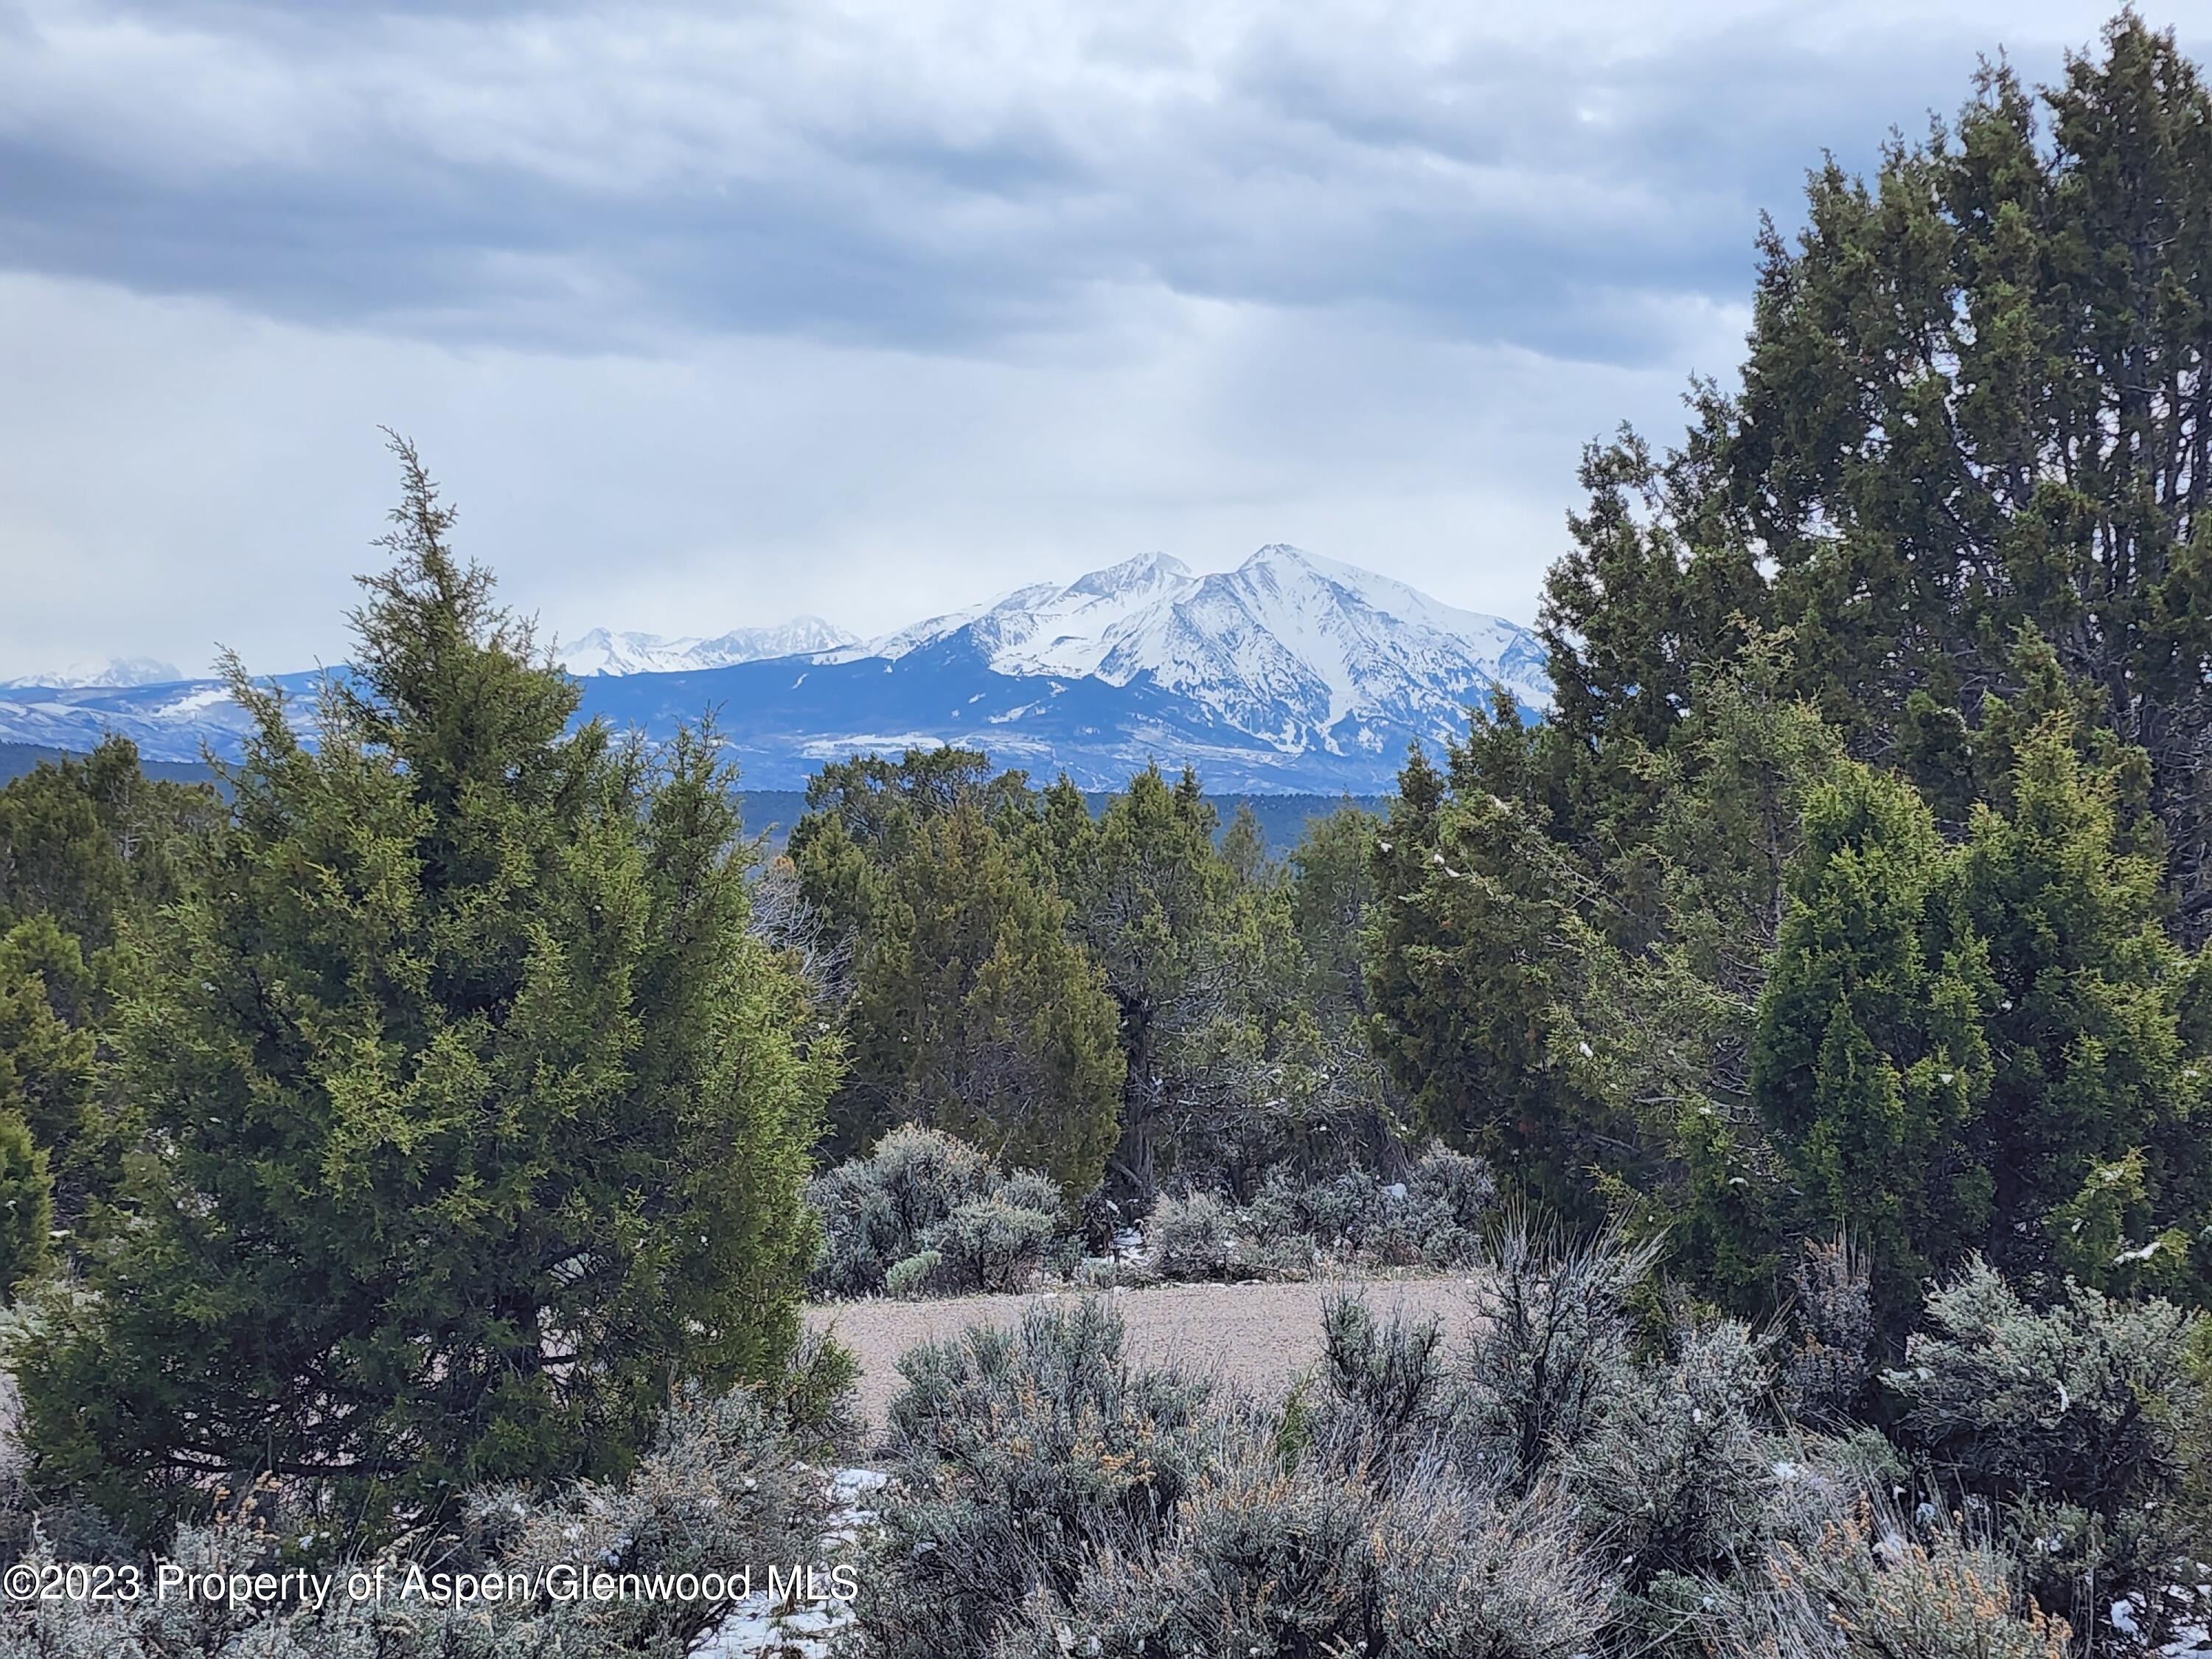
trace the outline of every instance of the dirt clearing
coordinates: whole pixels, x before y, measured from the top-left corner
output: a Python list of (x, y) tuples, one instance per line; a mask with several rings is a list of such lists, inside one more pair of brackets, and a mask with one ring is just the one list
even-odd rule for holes
[[(1129, 1358), (1137, 1364), (1175, 1362), (1255, 1390), (1278, 1390), (1321, 1355), (1320, 1315), (1324, 1300), (1339, 1290), (1362, 1290), (1380, 1316), (1398, 1308), (1417, 1316), (1436, 1315), (1453, 1332), (1468, 1319), (1464, 1277), (1217, 1285), (1170, 1285), (1105, 1292), (1127, 1324)], [(859, 1356), (860, 1405), (872, 1432), (884, 1429), (888, 1403), (903, 1383), (895, 1367), (899, 1356), (924, 1341), (945, 1340), (975, 1324), (1012, 1324), (1028, 1306), (1075, 1299), (1080, 1292), (1062, 1291), (1020, 1295), (977, 1296), (933, 1301), (869, 1300), (814, 1305), (805, 1310), (809, 1326), (830, 1330)]]

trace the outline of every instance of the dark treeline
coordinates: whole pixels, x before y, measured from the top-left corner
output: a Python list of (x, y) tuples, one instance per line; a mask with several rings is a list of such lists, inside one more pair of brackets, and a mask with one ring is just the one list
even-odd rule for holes
[[(1302, 841), (1312, 820), (1326, 817), (1348, 804), (1371, 813), (1382, 807), (1382, 798), (1368, 796), (1304, 794), (1226, 794), (1209, 793), (1206, 799), (1216, 812), (1220, 835), (1225, 835), (1243, 811), (1249, 811), (1267, 847), (1279, 853)], [(743, 788), (738, 795), (748, 830), (765, 836), (768, 850), (782, 852), (790, 832), (808, 809), (806, 791)], [(1113, 792), (1087, 790), (1084, 795), (1094, 817), (1104, 813), (1115, 797)], [(0, 747), (0, 782), (9, 775), (3, 745)], [(59, 753), (43, 752), (40, 757), (58, 760)]]
[[(89, 758), (88, 754), (38, 744), (0, 741), (0, 784), (7, 783), (43, 765), (59, 766), (70, 762), (82, 763)], [(172, 762), (141, 759), (138, 767), (144, 776), (159, 781), (187, 784), (216, 782), (218, 775), (214, 768), (198, 763)]]

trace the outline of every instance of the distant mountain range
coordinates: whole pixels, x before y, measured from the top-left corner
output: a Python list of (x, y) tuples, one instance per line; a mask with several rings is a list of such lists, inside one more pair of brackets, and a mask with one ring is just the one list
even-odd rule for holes
[(0, 680), (0, 690), (25, 688), (61, 687), (76, 689), (131, 687), (175, 684), (185, 679), (182, 672), (173, 664), (148, 657), (118, 657), (99, 661), (76, 663), (52, 672)]
[(569, 672), (580, 677), (617, 676), (649, 672), (672, 672), (716, 668), (758, 660), (819, 653), (857, 643), (858, 637), (816, 617), (802, 616), (778, 626), (736, 629), (711, 639), (686, 636), (672, 639), (645, 633), (592, 629), (558, 652)]
[[(796, 788), (826, 760), (947, 742), (985, 749), (998, 763), (1048, 775), (1065, 769), (1085, 789), (1116, 788), (1148, 761), (1197, 766), (1212, 791), (1371, 794), (1391, 787), (1409, 742), (1436, 745), (1466, 728), (1465, 708), (1504, 686), (1534, 715), (1550, 707), (1541, 645), (1528, 629), (1501, 618), (1455, 609), (1386, 577), (1278, 544), (1260, 549), (1234, 571), (1199, 576), (1163, 554), (1135, 558), (1065, 585), (1040, 584), (863, 642), (814, 617), (703, 639), (593, 630), (559, 651), (582, 687), (584, 712), (659, 736), (711, 708), (750, 788)], [(246, 724), (216, 681), (133, 682), (135, 665), (101, 665), (66, 683), (0, 685), (0, 740), (82, 750), (109, 729), (131, 736), (151, 759), (235, 756)], [(315, 673), (277, 676), (307, 715)]]

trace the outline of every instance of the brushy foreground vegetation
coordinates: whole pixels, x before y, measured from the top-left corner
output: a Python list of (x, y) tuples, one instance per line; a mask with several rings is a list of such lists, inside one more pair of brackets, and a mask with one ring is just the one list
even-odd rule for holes
[[(522, 1563), (560, 1547), (682, 1563), (807, 1548), (848, 1367), (800, 1340), (800, 1298), (1382, 1268), (1463, 1274), (1480, 1313), (1462, 1343), (1337, 1307), (1322, 1370), (1284, 1404), (1126, 1365), (1110, 1313), (1088, 1303), (914, 1357), (848, 1644), (871, 1653), (1994, 1655), (2150, 1651), (2179, 1635), (2208, 1577), (2204, 1308), (2212, 1293), (2212, 94), (2171, 40), (2125, 15), (2049, 89), (1990, 68), (1956, 121), (1887, 151), (1873, 180), (1819, 173), (1799, 236), (1767, 235), (1741, 386), (1698, 386), (1681, 447), (1599, 446), (1541, 618), (1557, 703), (1540, 721), (1502, 698), (1404, 769), (1386, 816), (1340, 810), (1277, 861), (1249, 814), (1223, 830), (1194, 775), (1146, 769), (1104, 805), (951, 749), (825, 766), (780, 859), (745, 838), (710, 725), (658, 750), (574, 718), (576, 691), (450, 544), (453, 520), (406, 446), (388, 571), (367, 580), (353, 661), (303, 710), (232, 672), (253, 732), (222, 793), (149, 779), (122, 741), (0, 787), (0, 1269), (23, 1454), (9, 1545), (30, 1559)], [(137, 1608), (11, 1608), (6, 1639), (31, 1653), (678, 1652), (709, 1619), (520, 1605), (410, 1624), (343, 1613), (232, 1626)]]
[[(1929, 1336), (1901, 1370), (1875, 1378), (1864, 1349), (1838, 1350), (1832, 1340), (1866, 1325), (1867, 1284), (1834, 1252), (1817, 1266), (1838, 1270), (1789, 1342), (1724, 1318), (1683, 1316), (1647, 1299), (1651, 1253), (1607, 1234), (1585, 1248), (1548, 1249), (1510, 1227), (1484, 1251), (1472, 1285), (1483, 1316), (1454, 1350), (1432, 1325), (1381, 1322), (1356, 1298), (1330, 1306), (1323, 1365), (1284, 1403), (1218, 1396), (1188, 1376), (1125, 1362), (1118, 1319), (1103, 1300), (1036, 1309), (1014, 1330), (983, 1329), (909, 1355), (891, 1424), (901, 1484), (866, 1553), (852, 1650), (887, 1659), (938, 1655), (1367, 1654), (1407, 1656), (2063, 1654), (2078, 1628), (2102, 1651), (2154, 1651), (2195, 1601), (2168, 1591), (2198, 1544), (2177, 1435), (2202, 1404), (2183, 1357), (2197, 1322), (2163, 1303), (2121, 1310), (2087, 1292), (2051, 1313), (2027, 1310), (1977, 1263), (1935, 1298)], [(1910, 1401), (1889, 1438), (1850, 1413), (1877, 1389)], [(1791, 1371), (1817, 1375), (1820, 1388), (1784, 1410)]]
[[(1109, 1298), (1071, 1298), (905, 1357), (878, 1516), (844, 1538), (827, 1539), (830, 1462), (851, 1447), (836, 1351), (817, 1347), (776, 1383), (678, 1400), (622, 1481), (470, 1492), (445, 1526), (365, 1553), (337, 1551), (280, 1482), (261, 1482), (163, 1542), (162, 1555), (198, 1572), (325, 1571), (524, 1574), (582, 1563), (616, 1574), (708, 1575), (807, 1561), (838, 1604), (833, 1650), (851, 1659), (1240, 1654), (1569, 1659), (1571, 1655), (1965, 1656), (2156, 1652), (2203, 1613), (2191, 1583), (2205, 1540), (2203, 1319), (2157, 1300), (2125, 1307), (2087, 1291), (2036, 1310), (1977, 1261), (1935, 1293), (1903, 1365), (1876, 1370), (1866, 1280), (1838, 1248), (1808, 1257), (1805, 1304), (1788, 1330), (1765, 1333), (1673, 1303), (1651, 1279), (1654, 1251), (1612, 1235), (1565, 1247), (1508, 1224), (1481, 1247), (1468, 1282), (1479, 1316), (1455, 1342), (1345, 1297), (1326, 1309), (1324, 1359), (1285, 1396), (1240, 1397), (1173, 1368), (1133, 1366)], [(599, 1601), (541, 1593), (458, 1607), (402, 1597), (258, 1607), (198, 1602), (25, 1603), (0, 1610), (0, 1654), (167, 1655), (683, 1654), (744, 1599), (734, 1583), (719, 1595)], [(6, 1522), (24, 1561), (134, 1559), (81, 1509), (30, 1510), (13, 1486)]]

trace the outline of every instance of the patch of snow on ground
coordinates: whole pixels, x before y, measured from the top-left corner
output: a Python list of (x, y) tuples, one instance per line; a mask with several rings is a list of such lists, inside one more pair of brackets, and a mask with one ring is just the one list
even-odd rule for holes
[[(809, 1602), (776, 1604), (764, 1588), (739, 1601), (720, 1625), (703, 1637), (692, 1650), (694, 1659), (827, 1659), (832, 1638), (852, 1620), (848, 1603), (833, 1598)], [(824, 1565), (845, 1555), (878, 1517), (875, 1496), (889, 1484), (888, 1474), (862, 1467), (836, 1470), (828, 1488), (832, 1508), (823, 1540)]]

